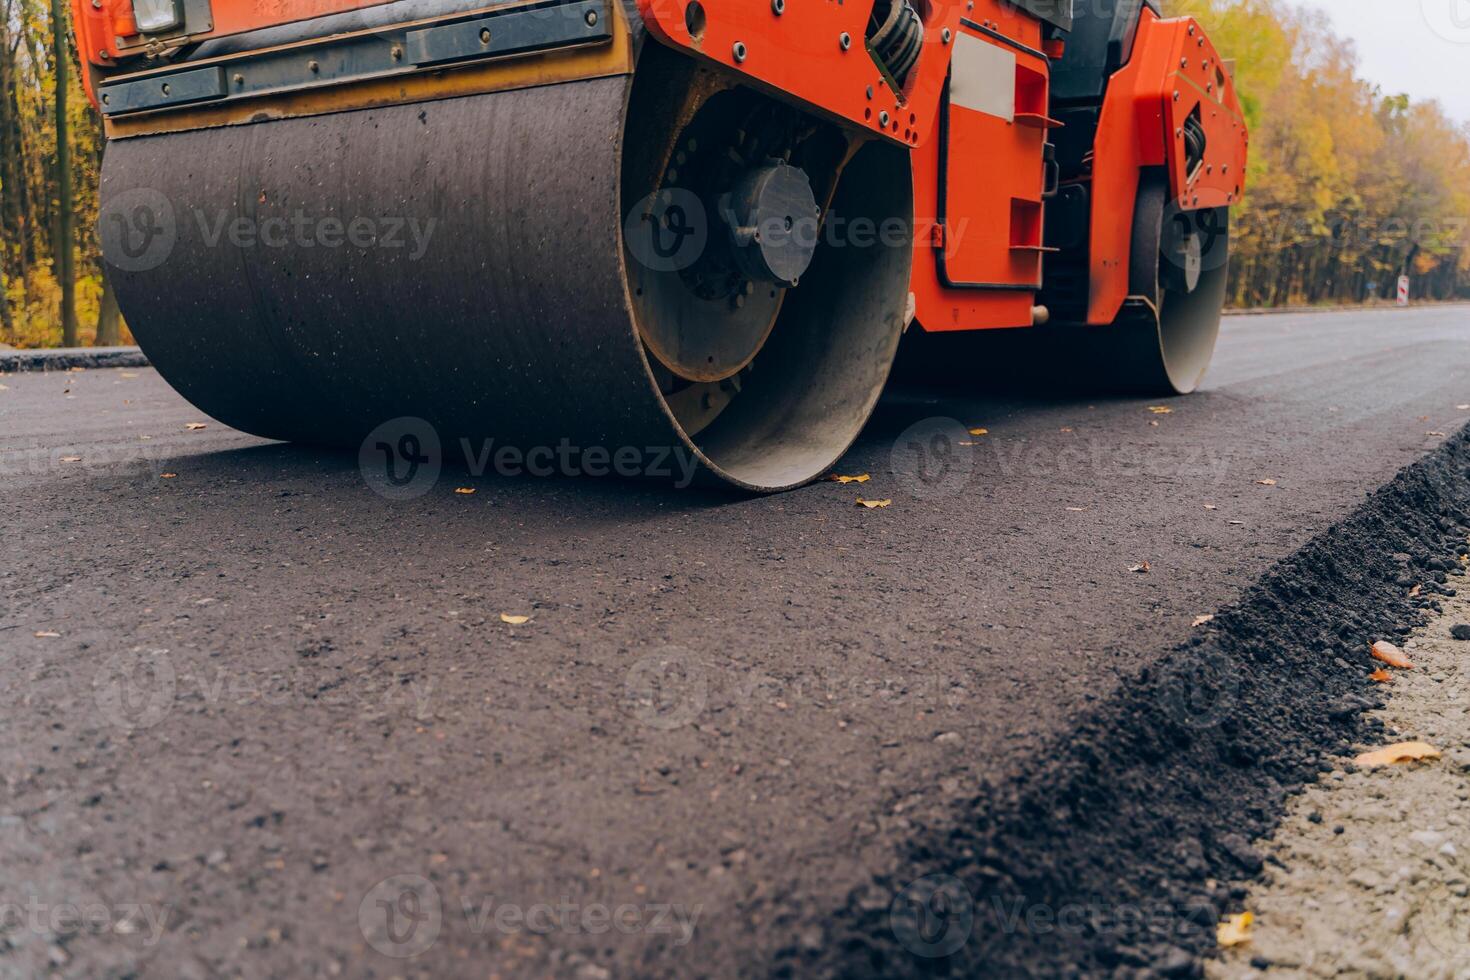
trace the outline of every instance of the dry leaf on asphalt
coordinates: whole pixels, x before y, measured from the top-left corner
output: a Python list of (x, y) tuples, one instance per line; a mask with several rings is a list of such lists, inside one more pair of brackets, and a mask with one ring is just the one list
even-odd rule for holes
[(1218, 509), (1217, 505), (1207, 503), (1203, 505), (1204, 509), (1211, 511), (1217, 510)]
[(864, 483), (870, 481), (870, 475), (865, 473), (857, 475), (844, 475), (832, 474), (827, 477), (827, 481), (836, 482), (845, 485), (853, 483)]
[(1159, 415), (1170, 414), (1173, 412), (1173, 408), (1166, 406), (1149, 406), (1148, 411), (1153, 414)]
[(1212, 614), (1206, 614), (1195, 617), (1191, 624), (1194, 629), (1210, 622), (1216, 617)]
[(1371, 648), (1371, 655), (1376, 659), (1398, 669), (1412, 669), (1413, 665), (1407, 658), (1401, 649), (1393, 644), (1386, 641), (1376, 641)]
[(1444, 437), (1446, 433), (1439, 431), (1428, 431), (1425, 436), (1432, 437)]
[(61, 456), (61, 462), (78, 462), (82, 460), (82, 457), (78, 456)]
[(987, 435), (990, 431), (986, 428), (980, 427), (975, 427), (968, 430), (969, 434), (973, 436), (982, 436)]
[(461, 495), (471, 495), (477, 492), (476, 488), (466, 487), (457, 487), (454, 492)]
[(1392, 675), (1386, 670), (1382, 668), (1378, 668), (1368, 676), (1370, 680), (1377, 683), (1390, 683), (1392, 680)]
[(35, 638), (59, 638), (60, 636), (59, 632), (49, 631), (39, 631), (34, 633)]
[(1265, 486), (1276, 486), (1278, 481), (1273, 478), (1263, 478), (1255, 481), (1257, 484)]
[(207, 428), (207, 423), (197, 422), (192, 422), (185, 425), (186, 430), (193, 431), (199, 431)]
[(862, 498), (856, 498), (856, 505), (869, 509), (884, 508), (888, 507), (892, 504), (892, 499), (872, 500), (866, 500)]
[(160, 475), (162, 479), (172, 479), (176, 477), (177, 473), (167, 472)]
[(1145, 574), (1149, 572), (1151, 567), (1148, 561), (1142, 561), (1144, 562), (1129, 567), (1129, 572), (1136, 573)]
[(1416, 597), (1422, 593), (1422, 586), (1417, 584), (1411, 588), (1408, 594), (1410, 598)]
[(1084, 512), (1087, 508), (1079, 507), (1067, 507), (1066, 510), (1070, 512)]
[(1249, 942), (1251, 938), (1249, 931), (1253, 921), (1253, 914), (1249, 911), (1230, 916), (1217, 926), (1217, 942), (1220, 947), (1230, 947)]
[(1391, 745), (1383, 748), (1358, 755), (1354, 761), (1357, 766), (1366, 768), (1412, 761), (1433, 760), (1441, 758), (1440, 751), (1427, 743), (1420, 741), (1412, 741)]
[(531, 616), (521, 615), (515, 615), (501, 612), (500, 617), (501, 621), (510, 625), (522, 625), (530, 621)]

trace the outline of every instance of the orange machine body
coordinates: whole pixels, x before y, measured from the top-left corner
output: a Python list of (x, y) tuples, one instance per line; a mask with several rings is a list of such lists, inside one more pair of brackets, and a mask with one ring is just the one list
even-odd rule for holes
[[(919, 58), (901, 86), (869, 57), (862, 38), (874, 3), (789, 0), (638, 0), (639, 13), (652, 39), (747, 76), (755, 87), (841, 120), (854, 129), (908, 148), (913, 155), (915, 216), (912, 289), (917, 327), (933, 332), (1025, 327), (1035, 323), (1055, 244), (1048, 241), (1047, 203), (1063, 184), (1079, 185), (1087, 191), (1085, 279), (1077, 318), (1091, 324), (1113, 323), (1128, 296), (1131, 237), (1139, 177), (1150, 168), (1165, 168), (1174, 205), (1184, 211), (1230, 206), (1242, 191), (1248, 142), (1245, 123), (1229, 71), (1194, 19), (1164, 19), (1144, 7), (1127, 58), (1107, 83), (1091, 151), (1081, 172), (1061, 175), (1053, 161), (1053, 67), (1069, 40), (1014, 0), (922, 0), (923, 44)], [(181, 45), (383, 4), (386, 0), (189, 0), (189, 32), (153, 38), (138, 36), (130, 0), (72, 0), (78, 43), (88, 67), (84, 80), (95, 103), (99, 82), (130, 72), (155, 73), (144, 57)], [(610, 59), (568, 58), (561, 73), (521, 70), (519, 85), (544, 84), (581, 73), (630, 71), (631, 56)], [(1204, 159), (1186, 173), (1185, 127), (1191, 116), (1208, 141)], [(381, 91), (417, 98), (432, 98), (434, 81), (422, 76), (413, 84), (379, 81)], [(251, 112), (210, 114), (207, 106), (190, 108), (206, 125), (226, 125), (262, 117)], [(121, 125), (108, 121), (112, 137), (149, 131), (148, 115)], [(309, 112), (334, 111), (354, 103), (318, 101)], [(450, 82), (442, 97), (460, 93)]]

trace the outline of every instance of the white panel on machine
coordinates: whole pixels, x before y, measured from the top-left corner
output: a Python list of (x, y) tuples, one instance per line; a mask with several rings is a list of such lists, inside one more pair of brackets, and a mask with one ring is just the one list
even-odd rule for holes
[(1014, 53), (961, 30), (957, 36), (952, 61), (952, 74), (950, 84), (950, 104), (1013, 121), (1015, 112), (1016, 74), (1017, 59)]

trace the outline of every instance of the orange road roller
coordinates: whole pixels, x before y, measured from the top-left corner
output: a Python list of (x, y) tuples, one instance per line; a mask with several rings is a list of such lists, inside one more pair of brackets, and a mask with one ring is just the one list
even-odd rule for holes
[(472, 0), (75, 0), (73, 15), (89, 93), (106, 126), (98, 234), (121, 307), (138, 341), (165, 378), (200, 409), (237, 429), (275, 439), (354, 446), (386, 419), (422, 418), (449, 443), (660, 449), (688, 454), (705, 480), (763, 492), (795, 487), (826, 473), (855, 438), (877, 402), (903, 336), (1028, 330), (1086, 350), (1100, 383), (1143, 393), (1186, 393), (1198, 384), (1214, 349), (1227, 277), (1229, 209), (1242, 193), (1249, 136), (1228, 65), (1192, 18), (1165, 19), (1151, 0), (1083, 5), (1057, 0), (547, 0), (486, 4)]

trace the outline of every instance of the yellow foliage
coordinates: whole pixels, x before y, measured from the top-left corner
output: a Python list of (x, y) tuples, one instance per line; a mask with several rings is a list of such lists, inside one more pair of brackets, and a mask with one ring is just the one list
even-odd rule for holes
[(1166, 0), (1166, 14), (1197, 17), (1224, 56), (1235, 61), (1237, 85), (1252, 132), (1249, 182), (1240, 207), (1232, 214), (1232, 300), (1239, 306), (1340, 302), (1392, 296), (1400, 273), (1414, 275), (1416, 297), (1447, 298), (1470, 295), (1470, 137), (1445, 117), (1437, 103), (1413, 104), (1406, 96), (1387, 94), (1360, 77), (1353, 47), (1334, 35), (1325, 15), (1269, 0)]

